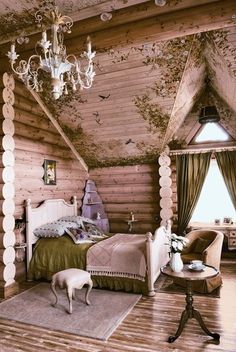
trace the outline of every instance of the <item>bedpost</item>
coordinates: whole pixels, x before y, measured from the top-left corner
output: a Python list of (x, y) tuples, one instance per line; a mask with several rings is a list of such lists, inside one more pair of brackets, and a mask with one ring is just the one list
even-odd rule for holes
[(148, 232), (146, 235), (146, 250), (147, 256), (146, 261), (147, 259), (148, 280), (148, 296), (153, 296), (155, 295), (154, 286), (154, 282), (153, 278), (154, 276), (152, 259), (151, 259), (153, 254), (152, 251), (152, 240), (153, 236), (151, 232)]
[(71, 201), (74, 206), (75, 214), (76, 216), (78, 213), (78, 206), (77, 208), (78, 204), (77, 201), (77, 197), (75, 194), (73, 197), (72, 195), (72, 200)]
[(172, 221), (170, 219), (168, 220), (167, 221), (166, 226), (166, 230), (168, 234), (171, 234)]
[(154, 296), (155, 292), (154, 285), (156, 280), (160, 274), (161, 267), (167, 264), (169, 260), (168, 248), (167, 243), (167, 237), (170, 232), (171, 234), (171, 221), (169, 220), (166, 225), (166, 227), (162, 226), (156, 229), (153, 236), (150, 232), (146, 234), (146, 254), (148, 277), (148, 296)]

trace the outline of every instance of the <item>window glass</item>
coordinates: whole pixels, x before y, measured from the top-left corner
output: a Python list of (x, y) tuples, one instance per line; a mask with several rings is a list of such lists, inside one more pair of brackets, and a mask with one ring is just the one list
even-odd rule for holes
[(197, 136), (195, 139), (196, 144), (197, 143), (209, 141), (227, 141), (229, 138), (228, 134), (216, 123), (208, 123), (204, 125), (201, 131)]
[(204, 183), (197, 205), (192, 216), (191, 222), (197, 222), (212, 223), (216, 219), (220, 219), (222, 224), (224, 217), (231, 217), (235, 222), (236, 218), (236, 212), (233, 205), (225, 184), (221, 173), (215, 159), (212, 159), (210, 165), (209, 170)]

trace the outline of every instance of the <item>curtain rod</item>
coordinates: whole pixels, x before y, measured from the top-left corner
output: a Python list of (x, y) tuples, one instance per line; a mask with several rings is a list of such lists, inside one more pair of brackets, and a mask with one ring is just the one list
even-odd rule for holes
[(196, 149), (189, 149), (177, 150), (173, 150), (169, 152), (169, 155), (173, 155), (190, 154), (198, 154), (210, 152), (213, 153), (219, 151), (217, 152), (226, 151), (232, 151), (236, 150), (236, 145), (235, 147), (231, 146), (233, 147), (222, 147), (208, 148), (204, 148), (204, 150)]

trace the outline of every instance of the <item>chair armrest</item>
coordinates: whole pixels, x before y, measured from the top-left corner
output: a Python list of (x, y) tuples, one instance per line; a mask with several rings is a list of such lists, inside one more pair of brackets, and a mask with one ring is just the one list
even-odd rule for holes
[(202, 257), (204, 263), (216, 267), (214, 268), (218, 269), (220, 268), (220, 264), (222, 248), (224, 235), (221, 233), (219, 233), (212, 243), (204, 250)]

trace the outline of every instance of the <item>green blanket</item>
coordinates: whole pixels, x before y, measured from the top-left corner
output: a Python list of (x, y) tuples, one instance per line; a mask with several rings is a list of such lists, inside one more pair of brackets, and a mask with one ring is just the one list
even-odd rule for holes
[(33, 255), (29, 266), (29, 270), (27, 275), (29, 280), (34, 280), (43, 279), (50, 280), (53, 274), (59, 271), (64, 270), (70, 268), (76, 268), (84, 270), (86, 269), (86, 254), (89, 247), (94, 244), (88, 243), (76, 245), (68, 235), (64, 235), (58, 238), (42, 238), (38, 240), (34, 248)]
[[(88, 243), (76, 245), (68, 235), (64, 235), (58, 238), (43, 238), (38, 240), (35, 245), (32, 258), (30, 262), (27, 278), (30, 280), (51, 280), (53, 273), (70, 268), (76, 268), (86, 270), (86, 256), (88, 248), (95, 244)], [(128, 292), (147, 294), (147, 280), (144, 282), (138, 280), (125, 278), (115, 277), (92, 276), (93, 284), (94, 287), (105, 288), (113, 290), (120, 290)]]

